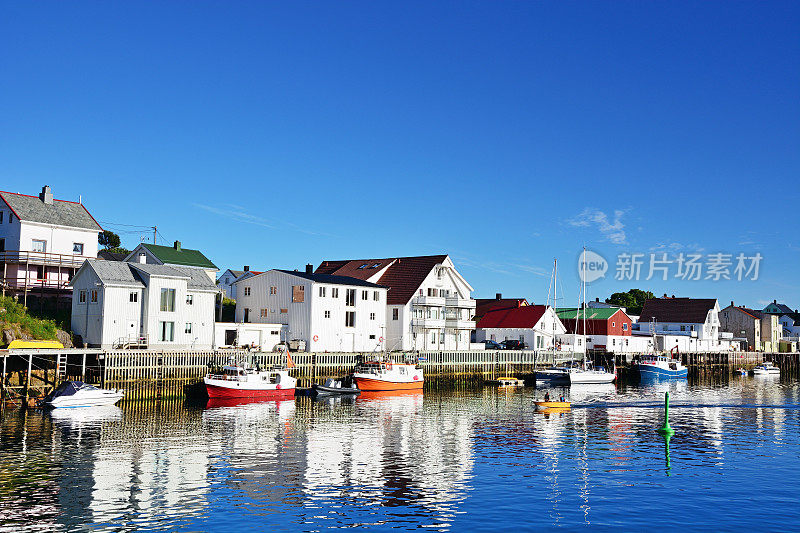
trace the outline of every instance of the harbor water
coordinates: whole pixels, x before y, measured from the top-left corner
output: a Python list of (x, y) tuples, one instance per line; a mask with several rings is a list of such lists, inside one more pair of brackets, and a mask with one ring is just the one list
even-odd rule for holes
[[(113, 408), (42, 411), (4, 410), (0, 427), (0, 531), (316, 531), (352, 528), (367, 530), (489, 531), (515, 529), (680, 530), (684, 531), (796, 529), (800, 521), (800, 382), (778, 378), (743, 376), (716, 383), (671, 382), (642, 386), (591, 386), (549, 389), (551, 397), (566, 396), (573, 409), (559, 413), (537, 413), (532, 402), (543, 397), (545, 389), (484, 387), (316, 400), (305, 397), (289, 401), (202, 406), (184, 402), (132, 403)], [(676, 432), (668, 443), (656, 430), (662, 425), (664, 394), (670, 392), (670, 425)]]

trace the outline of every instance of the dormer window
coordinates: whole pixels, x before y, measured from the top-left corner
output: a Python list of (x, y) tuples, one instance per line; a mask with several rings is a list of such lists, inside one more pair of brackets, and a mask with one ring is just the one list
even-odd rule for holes
[(362, 265), (357, 268), (360, 269), (364, 269), (368, 267), (368, 265), (366, 264), (362, 264)]

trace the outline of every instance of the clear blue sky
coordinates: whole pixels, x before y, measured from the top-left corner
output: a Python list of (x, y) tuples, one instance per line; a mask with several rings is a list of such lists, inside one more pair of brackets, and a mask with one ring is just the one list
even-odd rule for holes
[[(0, 189), (36, 194), (45, 182), (58, 198), (82, 200), (107, 229), (122, 230), (123, 243), (132, 248), (147, 232), (118, 224), (157, 226), (164, 239), (202, 250), (220, 267), (295, 268), (329, 259), (449, 253), (481, 298), (499, 292), (543, 302), (553, 258), (559, 258), (567, 304), (577, 299), (576, 259), (583, 244), (609, 258), (611, 271), (588, 289), (591, 299), (632, 287), (758, 306), (775, 298), (800, 308), (800, 225), (797, 214), (800, 197), (800, 3), (794, 2), (456, 2), (135, 2), (5, 2), (0, 9)], [(762, 253), (759, 281), (613, 280), (618, 252)]]

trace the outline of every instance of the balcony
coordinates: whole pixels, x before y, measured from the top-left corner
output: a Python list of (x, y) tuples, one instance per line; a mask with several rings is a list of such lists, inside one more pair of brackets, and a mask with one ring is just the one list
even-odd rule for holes
[(446, 317), (445, 322), (445, 327), (453, 329), (467, 329), (474, 330), (476, 326), (475, 321), (466, 319), (452, 317)]
[(72, 276), (88, 257), (79, 255), (10, 250), (0, 251), (0, 263), (2, 263), (2, 289), (18, 290), (43, 289), (63, 291), (67, 289)]
[(413, 304), (419, 305), (430, 306), (434, 306), (441, 307), (445, 305), (446, 297), (430, 296), (420, 295), (415, 297), (412, 301)]
[(418, 327), (432, 329), (440, 329), (445, 327), (445, 323), (446, 321), (442, 318), (413, 318), (411, 323), (413, 327)]
[(476, 308), (476, 301), (473, 299), (465, 298), (461, 298), (457, 296), (451, 296), (445, 298), (445, 305), (448, 307), (452, 307), (474, 309)]

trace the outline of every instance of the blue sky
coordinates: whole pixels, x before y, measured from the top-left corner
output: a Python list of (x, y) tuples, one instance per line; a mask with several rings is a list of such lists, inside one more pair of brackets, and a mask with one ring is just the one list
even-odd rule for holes
[[(757, 306), (775, 298), (800, 308), (798, 205), (800, 198), (800, 4), (791, 2), (460, 2), (268, 2), (5, 3), (0, 9), (0, 189), (36, 194), (44, 183), (51, 185), (57, 198), (82, 200), (104, 227), (120, 231), (128, 248), (152, 232), (131, 227), (157, 225), (164, 240), (203, 250), (219, 267), (293, 268), (330, 259), (449, 253), (481, 298), (501, 293), (543, 302), (554, 257), (558, 257), (565, 304), (577, 301), (577, 258), (583, 244), (609, 259), (610, 272), (587, 289), (590, 299), (633, 287)], [(762, 253), (758, 281), (675, 280), (614, 280), (618, 253)]]

